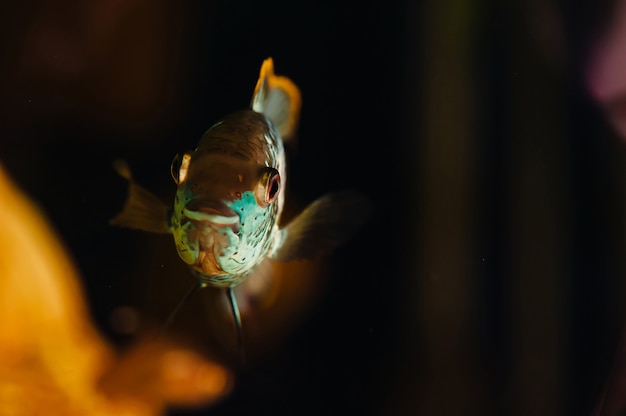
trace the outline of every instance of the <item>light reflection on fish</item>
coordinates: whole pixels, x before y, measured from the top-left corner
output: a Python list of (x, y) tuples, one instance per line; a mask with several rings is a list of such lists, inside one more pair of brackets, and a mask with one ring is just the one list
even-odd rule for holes
[(300, 91), (290, 79), (274, 74), (272, 58), (263, 62), (249, 109), (233, 113), (216, 123), (204, 134), (195, 150), (175, 157), (171, 167), (172, 176), (178, 186), (172, 210), (148, 191), (133, 182), (128, 168), (122, 163), (117, 166), (118, 172), (129, 180), (129, 197), (122, 212), (111, 220), (112, 224), (158, 233), (172, 233), (179, 256), (193, 270), (199, 281), (167, 320), (166, 327), (179, 308), (199, 289), (206, 286), (226, 288), (237, 327), (238, 339), (241, 347), (241, 321), (232, 289), (255, 272), (264, 260), (287, 261), (314, 258), (344, 242), (366, 221), (370, 208), (368, 201), (358, 194), (350, 191), (329, 194), (315, 201), (285, 227), (278, 227), (285, 197), (286, 167), (283, 140), (292, 140), (298, 123), (301, 102)]

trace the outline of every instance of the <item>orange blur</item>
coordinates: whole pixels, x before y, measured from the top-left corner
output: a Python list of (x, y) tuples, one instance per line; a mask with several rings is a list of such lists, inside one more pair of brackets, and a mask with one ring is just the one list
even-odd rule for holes
[(231, 377), (227, 370), (186, 347), (170, 342), (141, 341), (120, 356), (100, 335), (91, 323), (77, 274), (71, 260), (44, 217), (29, 199), (17, 188), (0, 168), (0, 247), (0, 274), (3, 280), (0, 295), (0, 399), (2, 414), (15, 415), (55, 414), (64, 415), (161, 415), (168, 405), (205, 405), (225, 395), (231, 388)]

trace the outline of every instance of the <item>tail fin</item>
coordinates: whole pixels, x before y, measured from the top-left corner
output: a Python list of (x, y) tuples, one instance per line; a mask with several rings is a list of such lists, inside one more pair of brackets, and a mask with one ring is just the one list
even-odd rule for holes
[(261, 66), (259, 78), (256, 85), (251, 103), (251, 107), (254, 111), (265, 114), (277, 128), (282, 138), (286, 141), (293, 137), (298, 124), (301, 104), (301, 95), (297, 86), (287, 77), (274, 75), (273, 58), (266, 58)]
[(168, 222), (168, 207), (157, 197), (147, 190), (135, 183), (133, 179), (128, 165), (123, 161), (116, 161), (114, 166), (119, 175), (126, 179), (129, 183), (129, 189), (128, 198), (121, 213), (120, 213), (110, 220), (110, 224), (119, 226), (132, 228), (155, 233), (171, 233)]

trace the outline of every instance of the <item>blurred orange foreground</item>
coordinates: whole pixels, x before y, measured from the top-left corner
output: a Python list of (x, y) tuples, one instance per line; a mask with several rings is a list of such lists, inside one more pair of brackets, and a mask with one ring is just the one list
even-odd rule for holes
[(187, 348), (166, 342), (143, 341), (119, 357), (98, 333), (89, 320), (89, 312), (83, 299), (78, 277), (68, 255), (41, 213), (25, 195), (11, 183), (4, 170), (0, 167), (0, 296), (0, 415), (156, 415), (164, 413), (168, 405), (205, 405), (227, 394), (231, 386), (231, 375), (223, 368)]

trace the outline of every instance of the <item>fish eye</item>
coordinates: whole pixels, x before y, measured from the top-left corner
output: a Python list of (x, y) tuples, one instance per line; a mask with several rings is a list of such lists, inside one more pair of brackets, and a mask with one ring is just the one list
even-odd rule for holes
[(280, 175), (278, 172), (274, 172), (276, 173), (271, 176), (270, 176), (267, 187), (267, 194), (266, 199), (268, 203), (272, 202), (274, 200), (278, 193), (280, 188)]
[(258, 204), (262, 207), (266, 207), (275, 200), (280, 190), (280, 181), (281, 181), (279, 172), (273, 168), (265, 168), (258, 183), (255, 195)]
[(179, 182), (179, 177), (181, 161), (182, 159), (180, 154), (176, 154), (171, 164), (171, 175), (175, 183), (178, 184)]
[(180, 184), (186, 180), (189, 164), (191, 159), (191, 155), (187, 153), (184, 153), (181, 158), (181, 154), (176, 154), (171, 164), (171, 175), (173, 179), (176, 184)]

